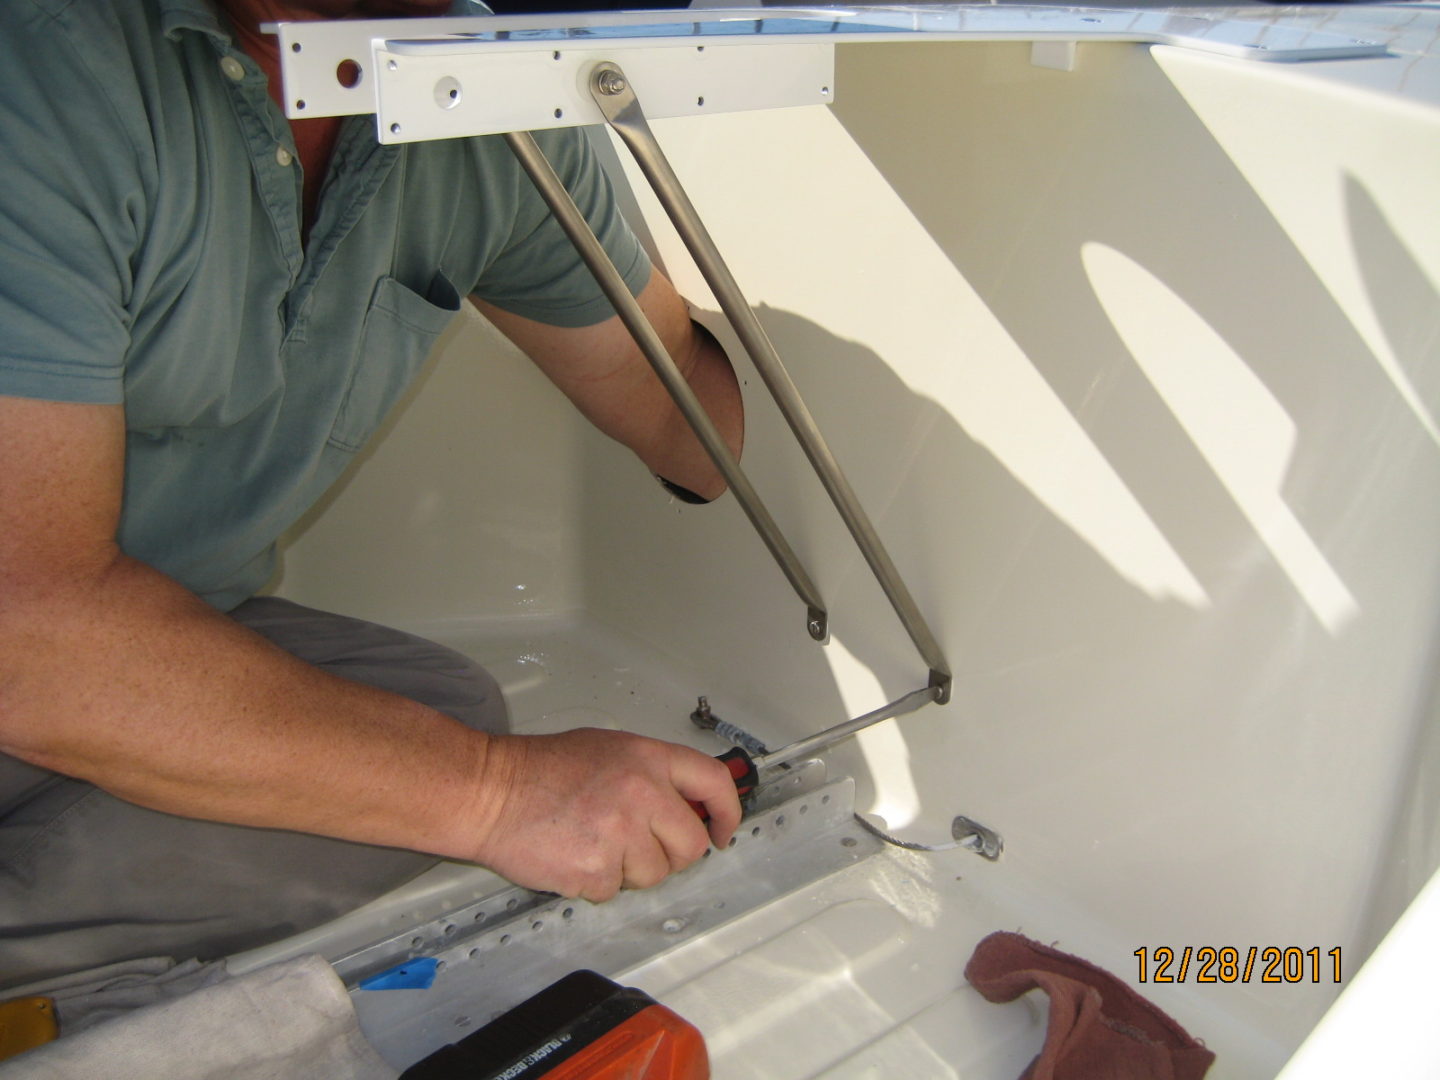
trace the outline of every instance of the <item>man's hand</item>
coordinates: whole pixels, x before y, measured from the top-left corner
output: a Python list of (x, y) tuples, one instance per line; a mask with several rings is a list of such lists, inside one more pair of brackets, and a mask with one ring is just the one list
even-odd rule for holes
[[(597, 902), (612, 898), (621, 888), (648, 888), (700, 858), (710, 841), (724, 848), (738, 825), (741, 813), (733, 779), (719, 760), (678, 745), (616, 731), (583, 729), (558, 735), (491, 737), (470, 822), (486, 822), (471, 857), (520, 885)], [(710, 816), (708, 833), (690, 802), (703, 803)]]
[[(725, 483), (618, 316), (587, 328), (554, 327), (510, 313), (475, 297), (472, 302), (508, 337), (523, 350), (596, 427), (634, 451), (653, 473), (711, 500), (725, 491)], [(725, 354), (711, 336), (693, 325), (684, 302), (666, 278), (654, 271), (637, 301), (736, 458), (740, 457), (744, 428), (743, 404), (737, 380)]]

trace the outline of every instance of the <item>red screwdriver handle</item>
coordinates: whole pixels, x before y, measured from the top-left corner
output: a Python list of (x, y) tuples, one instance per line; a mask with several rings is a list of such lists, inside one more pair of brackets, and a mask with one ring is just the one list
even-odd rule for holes
[[(743, 807), (758, 785), (758, 770), (751, 756), (742, 748), (736, 747), (717, 756), (717, 760), (725, 763), (733, 780)], [(703, 803), (692, 801), (690, 803), (703, 822), (708, 822), (710, 816)]]

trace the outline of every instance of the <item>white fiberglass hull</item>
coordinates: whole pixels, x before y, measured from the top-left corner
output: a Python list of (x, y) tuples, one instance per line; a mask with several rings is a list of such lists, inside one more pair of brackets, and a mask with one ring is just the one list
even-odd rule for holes
[[(616, 976), (643, 986), (703, 1028), (719, 1077), (1013, 1077), (1038, 1050), (1044, 1003), (986, 1004), (960, 974), (976, 940), (1013, 928), (1119, 973), (1216, 1051), (1215, 1079), (1274, 1077), (1310, 1033), (1355, 1049), (1334, 1002), (1440, 861), (1440, 741), (1434, 722), (1435, 629), (1440, 606), (1440, 58), (1424, 55), (1437, 13), (1415, 6), (1332, 10), (1331, 21), (1408, 24), (1391, 57), (1280, 66), (1118, 42), (1040, 53), (1024, 42), (866, 42), (838, 47), (835, 105), (657, 121), (655, 131), (867, 507), (955, 668), (954, 701), (881, 726), (826, 755), (895, 833), (923, 843), (946, 838), (958, 812), (1004, 835), (1002, 860), (890, 850)], [(720, 750), (686, 720), (695, 695), (776, 746), (923, 685), (924, 669), (743, 359), (750, 422), (743, 463), (828, 598), (833, 642), (820, 648), (804, 632), (804, 614), (730, 497), (706, 508), (672, 502), (627, 455), (596, 436), (476, 315), (446, 338), (434, 367), (379, 446), (289, 547), (280, 591), (296, 600), (416, 628), (468, 649), (495, 668), (521, 731), (610, 724)], [(1299, 982), (1232, 977), (1155, 982), (1156, 948), (1319, 949)], [(636, 218), (660, 262), (728, 345), (713, 299), (634, 176)], [(1424, 992), (1390, 971), (1355, 990), (1386, 1008)], [(1298, 1058), (1288, 1077), (1334, 1076), (1334, 1044)], [(1440, 1074), (1436, 1053), (1385, 1075)], [(1370, 1034), (1367, 1062), (1404, 1048)]]

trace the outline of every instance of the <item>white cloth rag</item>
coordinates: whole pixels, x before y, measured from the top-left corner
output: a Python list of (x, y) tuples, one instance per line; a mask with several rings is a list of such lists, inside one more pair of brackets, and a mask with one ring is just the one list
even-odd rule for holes
[(317, 955), (306, 955), (208, 985), (180, 997), (139, 1008), (37, 1048), (0, 1065), (0, 1080), (257, 1080), (315, 1080), (320, 1077), (350, 1080), (396, 1080), (398, 1072), (383, 1061), (365, 1039), (343, 984), (328, 963)]

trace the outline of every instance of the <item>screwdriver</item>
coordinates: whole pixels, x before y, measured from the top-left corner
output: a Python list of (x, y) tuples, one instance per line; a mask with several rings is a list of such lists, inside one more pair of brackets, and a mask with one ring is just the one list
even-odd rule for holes
[[(942, 691), (939, 687), (932, 685), (914, 691), (882, 707), (765, 754), (752, 755), (739, 746), (717, 756), (717, 760), (724, 762), (732, 777), (743, 806), (756, 789), (760, 770), (786, 763), (829, 747), (835, 743), (879, 722), (909, 713), (936, 699)], [(703, 805), (692, 801), (692, 805), (703, 821), (708, 821), (709, 816)]]
[[(755, 761), (748, 752), (738, 746), (716, 757), (726, 765), (730, 773), (743, 808), (758, 785), (758, 771)], [(703, 822), (709, 822), (709, 815), (703, 803), (689, 801)]]

